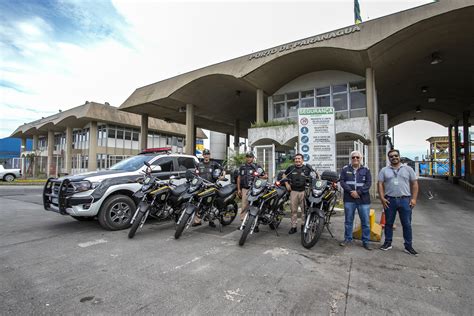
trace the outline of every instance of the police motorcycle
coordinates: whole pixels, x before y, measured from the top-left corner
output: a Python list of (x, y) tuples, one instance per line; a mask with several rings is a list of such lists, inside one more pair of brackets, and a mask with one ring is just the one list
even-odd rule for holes
[(137, 209), (131, 220), (131, 227), (128, 234), (128, 238), (133, 238), (138, 228), (142, 228), (148, 216), (161, 220), (173, 218), (177, 222), (185, 204), (182, 195), (190, 185), (187, 182), (177, 186), (173, 181), (176, 179), (172, 176), (169, 181), (164, 181), (159, 179), (155, 176), (149, 163), (145, 161), (144, 163), (147, 167), (143, 178), (137, 181), (142, 184), (141, 189), (134, 193), (133, 197), (139, 201)]
[(288, 179), (281, 179), (281, 174), (276, 178), (279, 179), (274, 183), (259, 178), (263, 173), (263, 169), (259, 168), (254, 172), (254, 176), (249, 190), (248, 191), (248, 210), (241, 225), (242, 234), (239, 240), (239, 245), (243, 246), (249, 234), (253, 234), (256, 228), (259, 224), (268, 225), (278, 235), (277, 229), (284, 215), (284, 203), (289, 199), (289, 193), (284, 184)]
[(332, 237), (335, 238), (329, 228), (330, 220), (335, 206), (337, 202), (337, 182), (339, 181), (339, 177), (337, 173), (333, 171), (324, 171), (319, 179), (314, 171), (310, 175), (307, 179), (307, 184), (305, 190), (305, 221), (304, 226), (301, 232), (301, 240), (303, 247), (310, 249), (316, 244), (320, 237), (325, 226)]
[[(237, 204), (235, 200), (237, 188), (235, 184), (231, 184), (224, 186), (217, 182), (222, 173), (222, 169), (215, 169), (212, 174), (212, 179), (216, 182), (211, 182), (199, 176), (198, 172), (194, 173), (188, 170), (186, 176), (191, 179), (188, 190), (183, 194), (183, 198), (187, 201), (185, 209), (178, 220), (175, 235), (175, 239), (179, 239), (185, 229), (188, 229), (194, 221), (196, 215), (204, 221), (213, 221), (217, 218), (220, 224), (219, 228), (222, 232), (222, 226), (226, 226), (232, 223), (237, 214)], [(227, 181), (226, 178), (220, 181)]]

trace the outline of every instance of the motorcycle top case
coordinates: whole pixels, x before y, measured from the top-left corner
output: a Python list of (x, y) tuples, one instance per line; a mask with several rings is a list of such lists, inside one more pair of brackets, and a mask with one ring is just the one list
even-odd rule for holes
[(338, 173), (334, 171), (326, 170), (325, 172), (324, 170), (321, 176), (321, 179), (333, 182), (337, 182), (339, 179), (339, 175)]

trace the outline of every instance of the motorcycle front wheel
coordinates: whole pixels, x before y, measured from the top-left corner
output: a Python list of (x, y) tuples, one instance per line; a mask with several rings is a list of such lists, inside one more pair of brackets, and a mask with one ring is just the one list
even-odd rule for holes
[(185, 213), (181, 219), (180, 223), (177, 226), (175, 234), (175, 239), (179, 239), (190, 219), (191, 215), (192, 214)]
[(324, 218), (322, 218), (315, 212), (306, 215), (310, 217), (308, 221), (308, 227), (305, 234), (304, 229), (301, 232), (301, 239), (303, 247), (310, 249), (316, 244), (320, 237), (322, 233), (324, 226)]
[(138, 213), (130, 229), (128, 234), (128, 238), (131, 239), (134, 237), (137, 230), (140, 225), (141, 225), (143, 217), (145, 214), (145, 213), (138, 211)]
[(246, 221), (244, 223), (245, 226), (243, 230), (242, 234), (239, 241), (239, 245), (242, 246), (244, 245), (247, 238), (250, 232), (255, 220), (256, 220), (256, 216), (254, 216), (249, 214), (247, 217)]
[(226, 210), (221, 213), (219, 221), (224, 226), (226, 226), (232, 223), (235, 218), (236, 217), (238, 208), (236, 203), (234, 200), (233, 202), (229, 204), (226, 206)]

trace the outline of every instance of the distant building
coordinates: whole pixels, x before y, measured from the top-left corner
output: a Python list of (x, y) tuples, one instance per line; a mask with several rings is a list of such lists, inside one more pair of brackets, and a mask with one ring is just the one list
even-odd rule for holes
[[(14, 167), (13, 163), (13, 159), (20, 157), (21, 147), (21, 140), (17, 138), (13, 138), (9, 137), (10, 138), (6, 138), (0, 139), (0, 164), (7, 168), (12, 168)], [(26, 143), (26, 149), (24, 150), (31, 151), (32, 147), (32, 142), (29, 138)]]
[[(182, 152), (184, 145), (185, 126), (175, 123), (168, 123), (162, 120), (152, 118), (145, 124), (148, 128), (146, 140), (142, 138), (140, 128), (143, 119), (139, 115), (123, 112), (112, 106), (93, 102), (86, 102), (85, 104), (20, 126), (10, 136), (20, 138), (22, 147), (26, 144), (27, 139), (32, 138), (32, 147), (22, 151), (22, 156), (27, 157), (35, 156), (35, 163), (25, 167), (25, 174), (44, 174), (50, 176), (61, 174), (73, 174), (107, 168), (127, 157), (138, 154), (143, 148), (170, 147), (176, 152)], [(196, 135), (198, 139), (207, 138), (203, 131), (198, 129)]]

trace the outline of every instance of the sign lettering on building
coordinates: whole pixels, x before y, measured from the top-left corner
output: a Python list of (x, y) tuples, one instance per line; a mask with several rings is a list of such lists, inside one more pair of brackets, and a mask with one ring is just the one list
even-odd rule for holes
[(335, 120), (335, 113), (333, 107), (319, 107), (315, 108), (300, 108), (298, 111), (299, 133), (298, 141), (299, 147), (299, 151), (303, 156), (304, 162), (309, 164), (320, 173), (325, 170), (329, 170), (336, 171), (336, 143)]
[(314, 36), (309, 38), (297, 41), (277, 47), (263, 51), (252, 54), (249, 56), (249, 60), (256, 59), (269, 56), (279, 52), (282, 52), (309, 45), (341, 36), (350, 34), (355, 32), (360, 31), (360, 27), (356, 25), (349, 27), (335, 31), (326, 33), (321, 35)]

